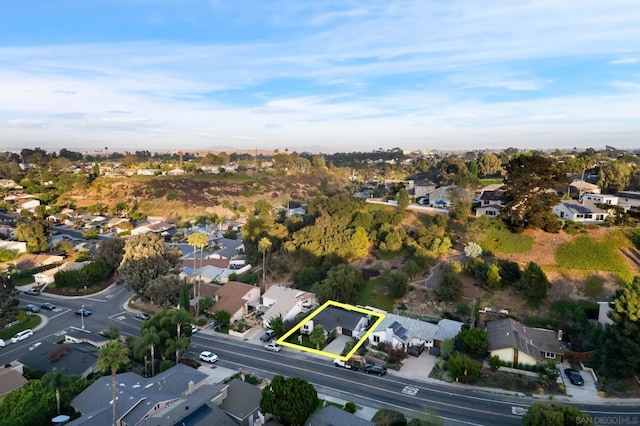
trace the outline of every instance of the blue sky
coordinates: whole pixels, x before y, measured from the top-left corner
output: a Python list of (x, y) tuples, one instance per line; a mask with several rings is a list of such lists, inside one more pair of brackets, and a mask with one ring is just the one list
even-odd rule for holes
[(35, 147), (91, 151), (107, 147), (111, 151), (142, 149), (165, 151), (227, 147), (239, 149), (298, 149), (322, 147), (326, 151), (348, 151), (400, 147), (404, 149), (596, 148), (640, 146), (640, 7), (638, 0), (510, 0), (326, 0), (312, 1), (290, 0), (3, 0), (0, 4), (0, 149)]

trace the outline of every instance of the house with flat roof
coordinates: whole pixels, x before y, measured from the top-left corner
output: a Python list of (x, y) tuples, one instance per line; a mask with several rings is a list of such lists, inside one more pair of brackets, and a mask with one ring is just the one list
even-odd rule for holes
[(344, 410), (331, 405), (328, 405), (323, 408), (311, 414), (305, 422), (305, 426), (336, 426), (340, 425), (359, 426), (374, 426), (373, 422), (357, 416)]
[(98, 357), (98, 348), (92, 344), (86, 343), (69, 343), (57, 344), (47, 341), (42, 341), (37, 345), (33, 345), (28, 352), (23, 353), (18, 359), (19, 362), (31, 369), (39, 371), (45, 374), (56, 368), (60, 370), (64, 370), (69, 374), (73, 374), (85, 378), (92, 373), (100, 371), (97, 365)]
[(596, 206), (594, 202), (582, 199), (581, 201), (573, 200), (566, 200), (559, 203), (552, 208), (553, 213), (560, 219), (570, 221), (586, 223), (603, 223), (609, 215), (609, 212)]

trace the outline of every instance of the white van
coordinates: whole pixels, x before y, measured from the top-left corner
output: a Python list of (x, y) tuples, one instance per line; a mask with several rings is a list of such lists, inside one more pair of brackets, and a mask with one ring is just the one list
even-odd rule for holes
[(31, 329), (27, 329), (18, 333), (11, 338), (11, 343), (16, 343), (25, 339), (31, 336), (33, 336), (33, 332)]
[(5, 347), (5, 343), (3, 339), (0, 339), (0, 349)]

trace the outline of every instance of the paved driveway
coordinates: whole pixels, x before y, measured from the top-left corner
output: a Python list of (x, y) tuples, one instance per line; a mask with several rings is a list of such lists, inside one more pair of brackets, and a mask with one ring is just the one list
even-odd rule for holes
[(408, 356), (399, 371), (389, 370), (389, 374), (396, 376), (420, 380), (427, 379), (430, 373), (437, 361), (438, 357), (429, 354), (426, 348), (419, 357)]
[(352, 339), (351, 337), (342, 335), (338, 335), (332, 342), (323, 349), (325, 352), (329, 352), (340, 356), (347, 342)]
[(597, 389), (597, 385), (593, 376), (589, 372), (582, 370), (579, 371), (584, 381), (584, 385), (582, 386), (573, 385), (565, 374), (563, 369), (571, 367), (568, 363), (563, 362), (560, 366), (561, 370), (561, 377), (565, 387), (567, 395), (572, 397), (578, 401), (594, 400), (598, 400)]

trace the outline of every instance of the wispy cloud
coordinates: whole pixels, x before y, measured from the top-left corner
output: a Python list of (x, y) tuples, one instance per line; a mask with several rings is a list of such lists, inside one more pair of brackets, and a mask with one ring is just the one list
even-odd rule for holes
[[(96, 13), (80, 32), (72, 33), (77, 12), (57, 0), (45, 6), (63, 20), (49, 42), (30, 41), (39, 28), (21, 28), (0, 17), (0, 37), (23, 41), (0, 45), (0, 136), (29, 141), (46, 129), (53, 140), (108, 140), (126, 147), (139, 143), (210, 145), (211, 139), (243, 141), (237, 135), (258, 140), (272, 147), (293, 142), (345, 147), (370, 144), (416, 148), (431, 144), (502, 144), (531, 146), (526, 135), (549, 135), (537, 142), (551, 146), (594, 142), (593, 129), (630, 141), (640, 128), (637, 74), (640, 10), (637, 0), (584, 0), (578, 8), (570, 2), (535, 0), (518, 2), (404, 1), (367, 0), (308, 2), (251, 2), (250, 6), (223, 1), (118, 0), (114, 12), (125, 10), (116, 17)], [(100, 30), (123, 15), (131, 25), (108, 32)]]

